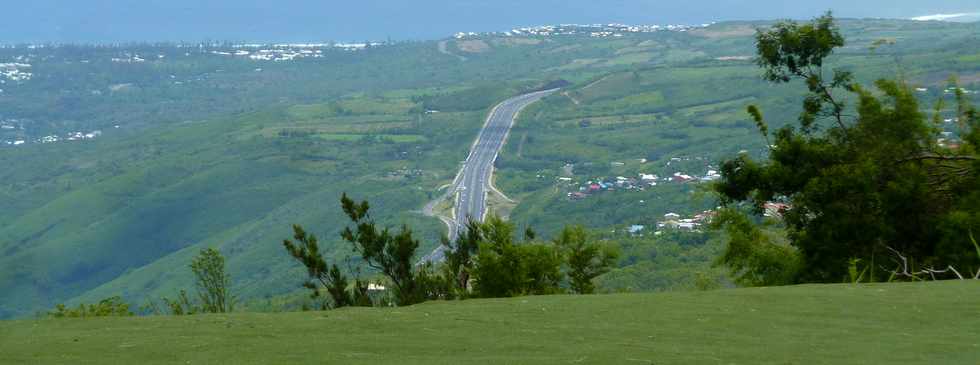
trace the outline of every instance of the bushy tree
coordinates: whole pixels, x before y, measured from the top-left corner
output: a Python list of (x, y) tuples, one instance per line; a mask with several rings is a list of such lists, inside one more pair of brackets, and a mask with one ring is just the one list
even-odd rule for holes
[(75, 308), (70, 308), (63, 304), (58, 304), (54, 310), (48, 313), (49, 316), (55, 318), (72, 318), (95, 317), (120, 316), (132, 316), (133, 314), (129, 309), (129, 305), (118, 296), (102, 299), (98, 304), (80, 304)]
[(234, 298), (230, 291), (230, 277), (225, 270), (225, 260), (219, 251), (210, 248), (200, 250), (197, 257), (192, 260), (190, 267), (195, 276), (195, 281), (198, 297), (201, 303), (201, 311), (208, 313), (221, 313), (232, 312), (234, 305)]
[(599, 276), (608, 272), (615, 264), (618, 254), (614, 247), (590, 241), (587, 232), (583, 226), (571, 226), (565, 228), (554, 241), (555, 245), (560, 248), (567, 262), (570, 287), (575, 293), (584, 294), (592, 294), (595, 290), (594, 279)]
[(536, 243), (515, 243), (513, 237), (515, 232), (514, 226), (495, 215), (490, 215), (485, 223), (479, 224), (479, 234), (480, 240), (478, 253), (474, 258), (473, 276), (475, 293), (483, 297), (507, 297), (532, 294), (552, 294), (560, 291), (559, 285), (562, 279), (561, 268), (562, 260), (559, 251), (552, 245)]
[(736, 283), (747, 286), (765, 286), (784, 285), (793, 283), (799, 273), (800, 265), (800, 256), (798, 251), (787, 244), (780, 242), (776, 242), (772, 235), (765, 232), (741, 212), (733, 209), (721, 209), (711, 224), (724, 228), (728, 238), (728, 245), (718, 262), (727, 266)]
[[(771, 147), (768, 161), (760, 163), (743, 154), (722, 164), (723, 179), (714, 187), (725, 205), (732, 207), (747, 201), (760, 214), (766, 201), (790, 203), (784, 217), (790, 244), (798, 251), (800, 263), (791, 282), (840, 281), (847, 278), (849, 264), (855, 257), (881, 263), (890, 252), (900, 252), (924, 267), (954, 265), (979, 266), (966, 233), (980, 230), (976, 200), (978, 192), (977, 121), (976, 111), (962, 102), (958, 115), (963, 124), (964, 145), (955, 151), (936, 144), (939, 128), (928, 123), (913, 93), (903, 81), (878, 80), (873, 91), (853, 82), (850, 73), (835, 69), (828, 78), (825, 71), (827, 59), (844, 41), (829, 13), (806, 25), (785, 22), (757, 33), (758, 61), (770, 81), (781, 83), (800, 80), (808, 87), (797, 129), (791, 123), (775, 132), (773, 142), (761, 110), (751, 105), (748, 111)], [(756, 235), (745, 227), (745, 220), (732, 218), (724, 221), (735, 225), (734, 235), (723, 260), (730, 268), (747, 270), (743, 279), (750, 283), (785, 282), (782, 267), (774, 278), (757, 274), (771, 271), (754, 265), (772, 266), (774, 257), (793, 257), (764, 242), (748, 245), (743, 239)], [(845, 104), (842, 95), (850, 95), (858, 101), (853, 108)], [(789, 261), (785, 268), (796, 267)]]

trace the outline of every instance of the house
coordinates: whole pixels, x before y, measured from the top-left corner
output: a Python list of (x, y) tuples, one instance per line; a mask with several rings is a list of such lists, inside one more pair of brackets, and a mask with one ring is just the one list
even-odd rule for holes
[(674, 174), (674, 176), (670, 179), (674, 182), (681, 183), (683, 183), (695, 180), (692, 176), (678, 172)]
[(664, 218), (669, 220), (672, 219), (679, 219), (681, 215), (674, 213), (671, 212), (664, 215)]
[(709, 223), (713, 217), (717, 214), (716, 212), (711, 210), (708, 210), (697, 214), (693, 217), (693, 221), (699, 223)]
[(637, 236), (642, 234), (642, 232), (645, 228), (645, 226), (641, 225), (631, 225), (628, 230), (631, 235)]
[(772, 218), (782, 218), (783, 214), (791, 207), (787, 204), (781, 203), (768, 202), (764, 204), (764, 216)]
[(368, 286), (368, 291), (384, 291), (386, 290), (385, 286), (378, 284), (373, 283), (369, 283)]
[(715, 170), (708, 170), (704, 177), (701, 178), (701, 181), (706, 182), (714, 181), (720, 179), (722, 176)]

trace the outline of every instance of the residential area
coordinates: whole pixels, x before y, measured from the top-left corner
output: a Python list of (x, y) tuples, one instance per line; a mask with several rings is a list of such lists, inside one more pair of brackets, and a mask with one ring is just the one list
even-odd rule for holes
[[(688, 215), (684, 215), (673, 212), (666, 213), (661, 219), (656, 222), (655, 229), (651, 233), (656, 236), (662, 235), (665, 232), (701, 232), (710, 224), (712, 220), (717, 214), (717, 210), (707, 210)], [(770, 219), (778, 220), (782, 220), (786, 211), (791, 208), (789, 204), (778, 202), (766, 202), (763, 207), (763, 216)], [(651, 232), (645, 224), (632, 224), (625, 230), (630, 236), (641, 237)]]
[[(641, 191), (658, 186), (672, 184), (704, 183), (719, 180), (721, 176), (716, 167), (703, 162), (708, 160), (702, 157), (673, 157), (668, 160), (660, 171), (673, 171), (659, 175), (648, 171), (654, 168), (641, 168), (636, 175), (608, 177), (595, 177), (582, 181), (569, 176), (574, 170), (574, 165), (568, 164), (563, 167), (566, 176), (556, 177), (558, 186), (566, 190), (565, 196), (570, 200), (582, 200), (594, 195), (608, 192)], [(678, 163), (684, 162), (688, 164), (693, 161), (697, 165), (699, 161), (704, 164), (702, 172), (693, 173), (678, 167)], [(613, 168), (626, 166), (625, 162), (611, 162), (610, 164)], [(646, 163), (647, 159), (637, 159), (641, 166)]]
[(14, 83), (19, 83), (27, 81), (33, 77), (33, 73), (30, 70), (32, 66), (27, 63), (12, 62), (10, 63), (0, 63), (0, 94), (4, 93), (3, 86), (9, 82)]
[(482, 33), (468, 32), (458, 32), (453, 36), (457, 39), (474, 38), (484, 36), (504, 36), (508, 37), (519, 36), (554, 36), (587, 35), (594, 38), (617, 37), (622, 37), (626, 34), (633, 33), (651, 33), (665, 31), (685, 32), (694, 29), (708, 27), (712, 23), (696, 25), (681, 25), (677, 24), (661, 25), (633, 25), (614, 23), (608, 24), (573, 24), (545, 25), (515, 28), (505, 32), (486, 32)]
[(717, 213), (715, 210), (707, 210), (686, 216), (672, 212), (667, 213), (659, 220), (655, 224), (655, 229), (651, 229), (646, 224), (634, 224), (627, 227), (626, 231), (630, 236), (637, 237), (641, 237), (651, 233), (655, 236), (659, 236), (666, 232), (672, 231), (685, 232), (702, 232), (703, 228), (708, 225)]
[(70, 141), (92, 140), (101, 136), (103, 132), (100, 130), (88, 131), (90, 132), (75, 131), (69, 132), (62, 135), (53, 134), (34, 139), (24, 137), (24, 122), (17, 119), (0, 119), (0, 147), (11, 146), (22, 146), (31, 143), (39, 143), (43, 144)]

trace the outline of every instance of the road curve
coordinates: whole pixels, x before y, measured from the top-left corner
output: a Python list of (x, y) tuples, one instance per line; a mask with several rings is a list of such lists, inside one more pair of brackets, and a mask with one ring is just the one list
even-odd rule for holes
[[(482, 221), (486, 213), (486, 198), (492, 176), (494, 163), (507, 138), (517, 116), (522, 109), (558, 90), (552, 89), (525, 94), (508, 99), (495, 106), (490, 113), (459, 173), (453, 183), (449, 194), (455, 194), (454, 207), (454, 218), (448, 222), (450, 239), (455, 240), (459, 231), (465, 228), (470, 219)], [(444, 256), (444, 247), (440, 246), (424, 258), (422, 262), (440, 262)]]

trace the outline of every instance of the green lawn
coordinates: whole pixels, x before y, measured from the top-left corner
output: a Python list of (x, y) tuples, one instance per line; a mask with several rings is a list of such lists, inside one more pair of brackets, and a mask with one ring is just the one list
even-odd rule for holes
[(326, 312), (59, 320), (28, 320), (0, 322), (0, 363), (119, 363), (123, 364), (280, 363), (391, 363), (457, 363), (750, 364), (976, 364), (980, 356), (980, 281), (854, 285), (816, 285), (673, 293), (535, 297), (431, 303), (403, 308), (375, 309), (348, 309)]

